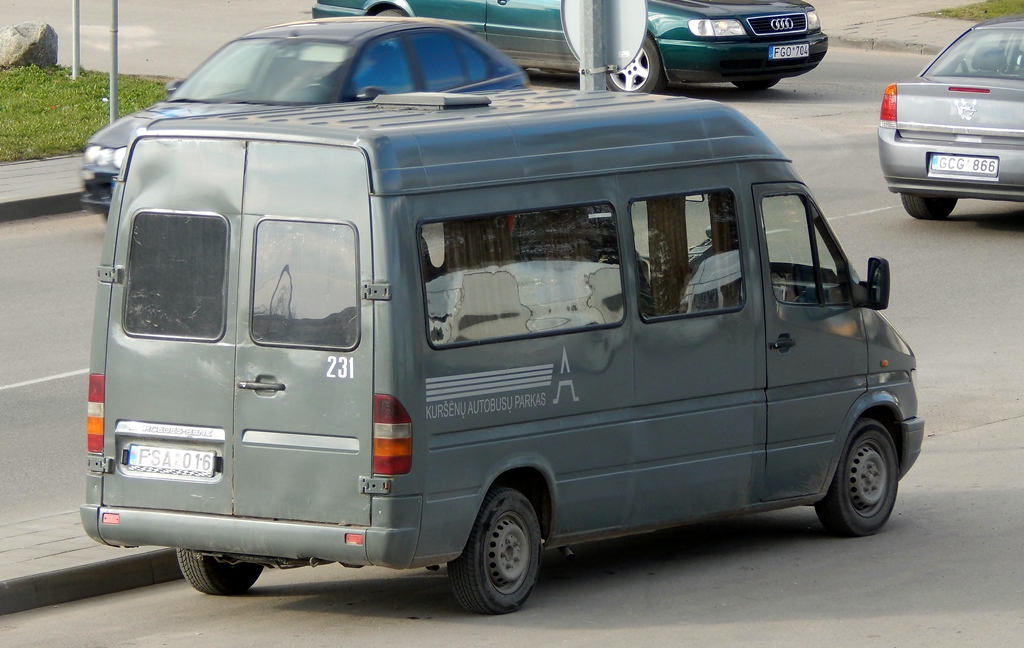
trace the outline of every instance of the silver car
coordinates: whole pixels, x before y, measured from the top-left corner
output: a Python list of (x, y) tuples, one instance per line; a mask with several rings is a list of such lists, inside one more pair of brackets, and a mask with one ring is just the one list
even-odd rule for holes
[(888, 85), (882, 100), (878, 141), (881, 169), (890, 191), (901, 194), (904, 209), (915, 218), (935, 220), (947, 218), (961, 198), (1024, 202), (1024, 14), (979, 23), (957, 38), (914, 80)]

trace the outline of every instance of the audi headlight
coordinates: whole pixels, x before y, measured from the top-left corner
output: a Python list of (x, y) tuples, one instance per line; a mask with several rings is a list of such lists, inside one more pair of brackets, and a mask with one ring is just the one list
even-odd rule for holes
[(746, 33), (742, 25), (738, 20), (732, 19), (720, 19), (716, 20), (706, 19), (693, 19), (688, 21), (688, 28), (694, 36), (705, 37), (744, 36)]
[(820, 22), (815, 10), (807, 11), (807, 31), (815, 31), (820, 30)]

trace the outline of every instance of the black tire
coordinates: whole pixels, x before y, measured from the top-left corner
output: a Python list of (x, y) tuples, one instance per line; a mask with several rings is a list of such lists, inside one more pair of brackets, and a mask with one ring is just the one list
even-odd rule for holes
[(204, 555), (192, 550), (177, 548), (176, 553), (180, 569), (185, 579), (193, 588), (202, 593), (214, 595), (234, 595), (241, 594), (249, 590), (259, 577), (263, 569), (263, 565), (243, 562), (232, 564), (219, 561), (213, 557)]
[(390, 8), (392, 9), (387, 9), (380, 12), (376, 15), (384, 17), (408, 17), (407, 13), (400, 9), (394, 8)]
[(886, 429), (874, 419), (862, 418), (853, 428), (825, 498), (815, 504), (815, 510), (822, 525), (833, 535), (849, 537), (867, 536), (876, 533), (888, 520), (894, 508), (898, 488), (899, 466), (894, 442)]
[(648, 33), (645, 37), (640, 51), (631, 63), (618, 72), (608, 74), (607, 87), (613, 91), (632, 93), (657, 93), (663, 91), (667, 86), (667, 78), (657, 44), (653, 37)]
[(483, 614), (504, 614), (516, 611), (522, 606), (536, 585), (539, 575), (541, 547), (541, 531), (535, 510), (523, 494), (511, 488), (492, 488), (485, 497), (462, 554), (448, 564), (449, 575), (456, 598), (467, 611)]
[(914, 218), (928, 220), (942, 220), (948, 217), (957, 204), (957, 198), (928, 198), (903, 193), (901, 198), (905, 211)]
[(781, 79), (777, 78), (770, 79), (763, 79), (744, 81), (734, 81), (731, 83), (739, 89), (746, 91), (757, 91), (766, 90), (778, 84)]

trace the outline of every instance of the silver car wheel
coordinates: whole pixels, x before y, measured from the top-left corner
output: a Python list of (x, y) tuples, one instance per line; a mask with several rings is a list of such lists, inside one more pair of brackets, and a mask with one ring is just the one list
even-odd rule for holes
[(642, 47), (636, 57), (623, 69), (611, 75), (611, 80), (618, 90), (625, 92), (637, 92), (647, 81), (651, 74), (650, 61), (645, 50)]

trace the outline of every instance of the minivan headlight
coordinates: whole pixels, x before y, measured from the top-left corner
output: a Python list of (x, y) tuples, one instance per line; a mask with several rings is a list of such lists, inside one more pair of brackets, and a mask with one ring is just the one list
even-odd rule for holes
[(705, 37), (742, 36), (747, 35), (742, 25), (738, 20), (732, 19), (693, 19), (688, 21), (688, 28), (694, 36)]
[(816, 31), (820, 30), (820, 22), (815, 10), (807, 11), (807, 31)]

